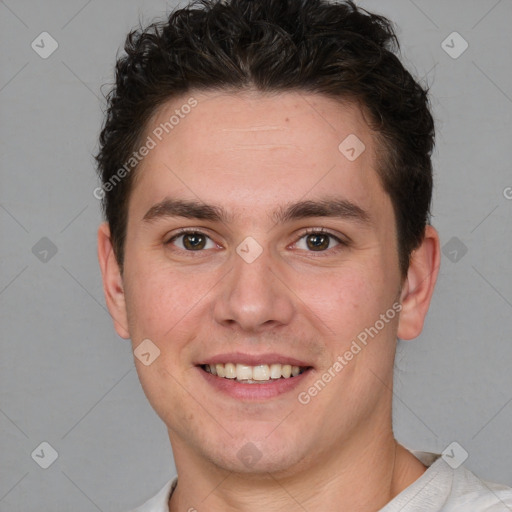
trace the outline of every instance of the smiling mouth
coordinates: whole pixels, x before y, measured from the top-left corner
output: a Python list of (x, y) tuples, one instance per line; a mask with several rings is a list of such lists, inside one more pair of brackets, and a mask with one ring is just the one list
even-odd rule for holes
[(286, 364), (264, 364), (252, 366), (243, 364), (225, 363), (221, 364), (204, 364), (200, 366), (205, 372), (223, 379), (230, 379), (241, 383), (252, 384), (261, 384), (281, 380), (292, 379), (310, 369), (312, 367), (306, 366), (297, 366)]

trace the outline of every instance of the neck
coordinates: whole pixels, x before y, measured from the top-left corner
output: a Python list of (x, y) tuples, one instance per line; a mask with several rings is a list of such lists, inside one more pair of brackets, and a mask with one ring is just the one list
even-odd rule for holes
[(424, 473), (426, 467), (395, 440), (391, 433), (383, 437), (375, 436), (370, 443), (366, 435), (354, 440), (350, 446), (337, 451), (332, 450), (322, 458), (317, 457), (301, 465), (302, 469), (285, 475), (278, 473), (249, 474), (229, 472), (196, 458), (190, 452), (182, 453), (173, 444), (173, 449), (179, 476), (178, 485), (169, 502), (169, 512), (207, 509), (212, 512), (258, 512), (263, 509), (269, 512), (287, 512), (291, 507), (308, 510), (331, 510), (334, 502), (337, 510), (357, 510), (361, 512), (376, 512), (390, 501)]

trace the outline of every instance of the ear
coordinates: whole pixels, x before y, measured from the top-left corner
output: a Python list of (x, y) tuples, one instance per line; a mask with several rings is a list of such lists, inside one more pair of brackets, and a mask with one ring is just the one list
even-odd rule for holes
[(119, 336), (126, 339), (130, 337), (128, 329), (126, 305), (122, 278), (119, 266), (116, 260), (110, 236), (110, 231), (108, 223), (104, 222), (100, 226), (98, 230), (98, 257), (102, 275), (103, 287), (107, 305), (113, 320), (115, 329)]
[(425, 234), (422, 244), (411, 254), (409, 269), (402, 288), (401, 295), (402, 309), (400, 313), (397, 336), (401, 339), (408, 340), (415, 338), (421, 333), (426, 315), (430, 304), (438, 274), (440, 263), (440, 244), (438, 232), (428, 224), (425, 229)]

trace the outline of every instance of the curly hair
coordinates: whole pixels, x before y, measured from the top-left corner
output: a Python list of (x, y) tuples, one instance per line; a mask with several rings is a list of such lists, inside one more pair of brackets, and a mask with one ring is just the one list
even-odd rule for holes
[(122, 272), (127, 223), (128, 204), (136, 169), (112, 186), (112, 180), (140, 143), (149, 120), (159, 107), (173, 98), (195, 90), (238, 90), (251, 89), (264, 92), (300, 91), (319, 94), (336, 99), (358, 101), (369, 115), (369, 122), (383, 155), (377, 171), (384, 189), (392, 201), (396, 221), (399, 264), (402, 276), (406, 275), (412, 251), (421, 244), (430, 215), (432, 188), (432, 169), (431, 156), (434, 144), (434, 123), (429, 107), (428, 88), (419, 84), (404, 67), (397, 55), (400, 48), (392, 23), (386, 18), (358, 7), (351, 1), (333, 3), (326, 0), (196, 0), (185, 8), (174, 10), (167, 19), (130, 32), (124, 46), (125, 53), (117, 60), (115, 84), (107, 97), (107, 113), (100, 137), (100, 146), (96, 159), (102, 184), (101, 193), (103, 212), (110, 227), (114, 252)]

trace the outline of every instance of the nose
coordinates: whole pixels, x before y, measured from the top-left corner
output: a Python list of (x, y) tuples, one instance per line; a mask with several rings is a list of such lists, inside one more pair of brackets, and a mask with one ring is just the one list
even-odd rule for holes
[(280, 326), (288, 324), (291, 320), (295, 311), (293, 299), (293, 291), (287, 286), (285, 274), (268, 250), (264, 249), (262, 253), (253, 261), (249, 262), (240, 257), (237, 253), (233, 254), (233, 266), (232, 271), (227, 273), (220, 285), (220, 293), (215, 303), (214, 310), (215, 321), (225, 326), (238, 326), (241, 330), (254, 333), (262, 332)]

